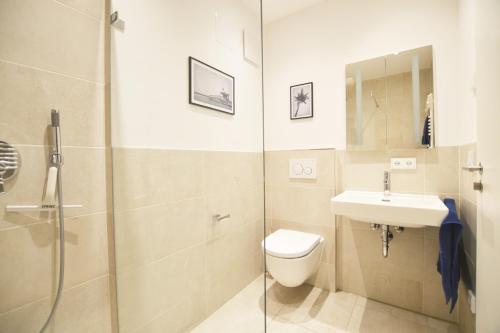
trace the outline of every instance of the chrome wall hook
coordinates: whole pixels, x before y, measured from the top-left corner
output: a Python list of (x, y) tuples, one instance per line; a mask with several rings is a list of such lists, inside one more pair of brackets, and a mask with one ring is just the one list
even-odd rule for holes
[(123, 31), (125, 27), (125, 21), (124, 21), (121, 19), (120, 19), (118, 11), (114, 11), (110, 16), (110, 24), (118, 29)]

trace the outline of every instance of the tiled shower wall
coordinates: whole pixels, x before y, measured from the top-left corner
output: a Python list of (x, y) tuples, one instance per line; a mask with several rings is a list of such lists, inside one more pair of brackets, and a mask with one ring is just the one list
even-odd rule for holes
[[(264, 233), (263, 214), (263, 174), (262, 153), (193, 151), (150, 149), (113, 148), (117, 280), (120, 332), (183, 332), (202, 321), (263, 272), (263, 259), (260, 244)], [(218, 222), (211, 220), (214, 214), (231, 214), (231, 218)]]
[(22, 156), (22, 165), (16, 180), (7, 184), (7, 193), (0, 196), (0, 331), (12, 333), (38, 332), (47, 317), (57, 285), (58, 271), (58, 225), (53, 214), (41, 213), (5, 213), (5, 206), (10, 203), (41, 203), (45, 185), (49, 151), (47, 129), (50, 122), (50, 111), (53, 107), (62, 111), (62, 138), (65, 161), (63, 169), (64, 195), (65, 203), (84, 205), (79, 209), (67, 209), (65, 222), (66, 252), (66, 273), (63, 296), (54, 320), (47, 332), (112, 332), (112, 322), (109, 253), (108, 231), (111, 226), (107, 170), (109, 158), (106, 136), (104, 50), (104, 1), (0, 0), (0, 139), (15, 145)]
[[(266, 179), (266, 228), (269, 233), (281, 228), (308, 232), (321, 235), (326, 239), (318, 273), (309, 279), (308, 283), (327, 290), (335, 290), (335, 218), (330, 212), (329, 203), (330, 199), (335, 193), (335, 151), (331, 149), (313, 150), (271, 151), (265, 152)], [(289, 160), (294, 158), (317, 158), (317, 179), (313, 180), (297, 179), (288, 178), (289, 166)]]

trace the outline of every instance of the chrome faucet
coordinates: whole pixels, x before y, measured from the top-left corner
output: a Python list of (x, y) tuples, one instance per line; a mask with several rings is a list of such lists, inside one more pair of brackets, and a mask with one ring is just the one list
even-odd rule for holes
[(390, 195), (390, 175), (389, 171), (384, 171), (384, 196)]

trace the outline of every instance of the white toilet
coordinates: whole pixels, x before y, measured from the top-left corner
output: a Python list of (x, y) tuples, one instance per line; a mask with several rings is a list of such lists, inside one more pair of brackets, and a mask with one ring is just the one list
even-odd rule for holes
[[(323, 248), (324, 238), (319, 235), (308, 233), (284, 229), (279, 229), (266, 237), (265, 242), (266, 264), (268, 271), (274, 278), (280, 284), (287, 287), (297, 287), (304, 283), (309, 277), (315, 273), (318, 269)], [(261, 245), (264, 249), (264, 240)]]

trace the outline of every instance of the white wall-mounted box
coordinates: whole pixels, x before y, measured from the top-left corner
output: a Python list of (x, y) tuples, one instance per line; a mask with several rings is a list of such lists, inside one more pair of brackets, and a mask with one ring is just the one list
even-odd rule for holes
[(316, 159), (289, 159), (289, 178), (296, 179), (316, 179)]

